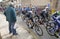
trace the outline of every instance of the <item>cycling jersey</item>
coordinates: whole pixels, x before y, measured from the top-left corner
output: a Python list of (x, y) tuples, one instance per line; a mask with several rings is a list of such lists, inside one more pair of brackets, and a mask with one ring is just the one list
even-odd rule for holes
[(26, 17), (30, 18), (28, 19), (31, 20), (33, 23), (33, 16), (31, 12), (28, 12), (26, 15)]
[(44, 9), (41, 14), (42, 18), (45, 18), (43, 19), (48, 18), (48, 11), (45, 10), (47, 9)]

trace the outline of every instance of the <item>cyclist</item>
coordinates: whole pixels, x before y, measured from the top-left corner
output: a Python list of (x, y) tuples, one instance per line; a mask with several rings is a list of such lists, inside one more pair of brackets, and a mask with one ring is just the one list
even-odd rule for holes
[(29, 6), (24, 9), (27, 11), (31, 11), (31, 8)]
[(30, 18), (28, 19), (31, 20), (33, 23), (33, 19), (32, 16), (33, 18), (32, 11), (28, 11), (28, 14), (27, 12), (26, 17)]
[[(28, 16), (28, 22), (32, 24), (33, 23), (33, 16), (32, 11), (28, 11), (26, 15), (27, 18)], [(33, 29), (33, 25), (31, 27), (31, 29)]]
[(43, 10), (42, 11), (41, 16), (43, 17), (41, 18), (45, 18), (43, 19), (48, 18), (49, 12), (49, 7), (47, 7)]
[(40, 14), (42, 10), (41, 8), (36, 8), (36, 10), (35, 14), (38, 18), (39, 19), (40, 18)]
[(42, 21), (43, 24), (51, 19), (48, 18), (50, 18), (49, 14), (50, 8), (49, 7), (45, 7), (42, 11), (41, 13)]
[(22, 10), (22, 14), (25, 15), (27, 13), (26, 8), (27, 7), (23, 7)]

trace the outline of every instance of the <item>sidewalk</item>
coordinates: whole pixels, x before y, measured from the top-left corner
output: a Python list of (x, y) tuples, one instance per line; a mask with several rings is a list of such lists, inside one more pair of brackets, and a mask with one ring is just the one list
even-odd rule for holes
[(0, 26), (0, 32), (3, 39), (33, 39), (33, 36), (23, 27), (22, 26), (24, 25), (18, 25), (16, 22), (15, 27), (16, 28), (18, 29), (16, 29), (18, 34), (19, 35), (15, 36), (9, 34), (8, 26), (8, 22), (6, 20), (5, 16), (1, 14), (0, 15), (0, 23), (1, 21)]

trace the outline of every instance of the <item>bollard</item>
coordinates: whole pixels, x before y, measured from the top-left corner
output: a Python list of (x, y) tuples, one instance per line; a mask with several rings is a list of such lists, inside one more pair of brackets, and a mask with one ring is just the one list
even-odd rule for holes
[(2, 39), (1, 32), (0, 34), (0, 39)]

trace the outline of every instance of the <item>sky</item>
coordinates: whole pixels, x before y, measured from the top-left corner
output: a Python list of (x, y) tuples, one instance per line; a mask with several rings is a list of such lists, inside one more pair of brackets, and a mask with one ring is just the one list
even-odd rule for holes
[(1, 3), (2, 0), (0, 0)]

